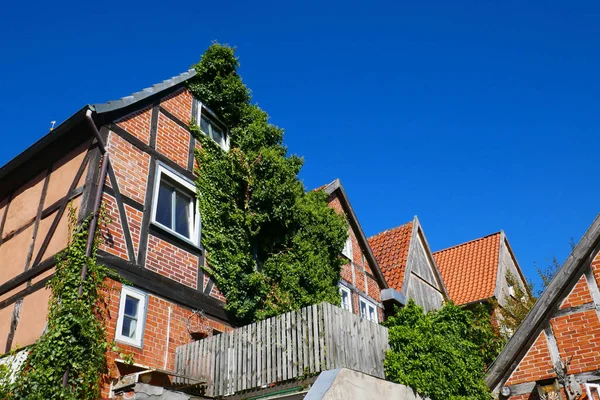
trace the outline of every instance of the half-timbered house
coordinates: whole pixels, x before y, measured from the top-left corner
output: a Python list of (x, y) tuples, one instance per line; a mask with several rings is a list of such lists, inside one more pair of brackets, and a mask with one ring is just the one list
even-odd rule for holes
[(596, 399), (600, 398), (600, 251), (600, 215), (595, 220), (534, 306), (501, 353), (487, 371), (486, 380), (489, 387), (502, 399)]
[(319, 189), (324, 190), (329, 196), (329, 206), (338, 212), (345, 215), (348, 223), (348, 237), (341, 256), (348, 261), (342, 268), (340, 281), (341, 307), (346, 310), (350, 311), (374, 322), (383, 322), (384, 311), (385, 301), (401, 302), (400, 296), (391, 294), (394, 290), (389, 288), (384, 276), (374, 255), (340, 180), (337, 179)]
[[(102, 203), (112, 222), (102, 229), (103, 242), (98, 253), (98, 261), (115, 269), (128, 285), (109, 279), (107, 328), (110, 341), (114, 339), (122, 350), (108, 355), (115, 374), (137, 368), (172, 370), (177, 346), (230, 329), (222, 295), (202, 267), (204, 263), (201, 223), (197, 210), (194, 168), (194, 150), (199, 144), (190, 133), (188, 125), (192, 118), (201, 122), (201, 129), (226, 150), (228, 146), (227, 130), (220, 120), (186, 89), (185, 81), (196, 74), (193, 69), (178, 76), (117, 101), (86, 106), (0, 169), (0, 351), (5, 352), (32, 344), (44, 331), (50, 292), (44, 286), (53, 273), (55, 255), (67, 245), (69, 204), (75, 207), (80, 221), (96, 213)], [(133, 354), (134, 366), (125, 366), (118, 355)]]

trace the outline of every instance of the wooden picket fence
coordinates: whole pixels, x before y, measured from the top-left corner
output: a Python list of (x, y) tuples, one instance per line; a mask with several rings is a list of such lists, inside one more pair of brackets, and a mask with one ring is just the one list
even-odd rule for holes
[(207, 396), (218, 397), (267, 386), (277, 383), (310, 377), (322, 371), (344, 367), (382, 378), (384, 377), (383, 363), (388, 345), (388, 332), (386, 328), (328, 303), (321, 303), (274, 317), (188, 344), (177, 348), (175, 373), (185, 376), (208, 379)]

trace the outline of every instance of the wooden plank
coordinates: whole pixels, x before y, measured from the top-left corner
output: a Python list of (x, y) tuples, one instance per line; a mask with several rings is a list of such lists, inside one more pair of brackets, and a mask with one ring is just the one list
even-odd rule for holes
[(289, 332), (287, 328), (289, 313), (282, 314), (282, 330), (283, 334), (282, 339), (283, 337), (282, 344), (282, 373), (284, 381), (288, 379), (289, 373), (288, 365), (289, 343)]
[(262, 337), (264, 330), (262, 324), (265, 321), (257, 321), (256, 324), (255, 350), (255, 354), (256, 360), (255, 358), (256, 373), (255, 371), (256, 377), (256, 387), (262, 387), (262, 370), (264, 367), (262, 361), (262, 345), (264, 340)]
[(218, 396), (222, 395), (221, 387), (222, 381), (221, 367), (222, 363), (221, 340), (221, 335), (217, 335), (212, 338), (215, 342), (215, 369), (214, 367), (215, 373), (215, 379), (214, 383), (215, 389), (215, 394)]
[(320, 355), (319, 364), (319, 370), (322, 371), (327, 370), (326, 362), (325, 357), (325, 337), (324, 304), (322, 303), (317, 306), (318, 319), (319, 329), (319, 357)]
[(312, 311), (310, 306), (305, 308), (306, 312), (307, 336), (307, 340), (308, 362), (308, 372), (314, 372), (313, 365), (314, 367), (314, 354), (313, 347), (314, 345), (313, 340), (312, 317)]
[(332, 328), (334, 325), (334, 321), (332, 317), (332, 307), (330, 303), (324, 303), (324, 311), (325, 335), (325, 350), (327, 370), (334, 369), (335, 362), (332, 341)]
[(241, 390), (243, 390), (247, 389), (247, 373), (248, 375), (246, 358), (247, 356), (247, 338), (248, 330), (247, 326), (245, 326), (241, 328), (242, 334), (242, 344), (243, 342), (242, 348), (244, 349), (242, 353), (242, 375)]
[(318, 317), (317, 307), (314, 303), (311, 307), (312, 314), (313, 334), (313, 372), (320, 372), (319, 357), (319, 346)]
[(250, 376), (251, 380), (250, 387), (253, 388), (257, 387), (257, 369), (256, 365), (257, 357), (256, 358), (257, 353), (256, 344), (257, 329), (257, 325), (258, 324), (254, 323), (250, 325), (250, 332), (251, 330), (250, 339), (250, 371), (251, 371)]
[(282, 366), (283, 366), (282, 360), (283, 356), (282, 354), (283, 346), (283, 331), (282, 327), (283, 323), (281, 315), (276, 317), (277, 322), (276, 326), (277, 332), (277, 356), (276, 360), (277, 368), (277, 383), (283, 379), (283, 370)]
[(229, 334), (224, 332), (220, 334), (221, 338), (222, 359), (221, 374), (221, 392), (224, 396), (228, 391), (227, 387), (229, 378), (228, 373), (229, 351), (228, 340), (229, 342)]
[(247, 329), (246, 334), (246, 345), (245, 350), (246, 354), (246, 358), (245, 362), (247, 370), (246, 373), (246, 388), (251, 390), (252, 386), (251, 382), (252, 374), (251, 360), (252, 358), (251, 344), (251, 340), (252, 325), (250, 325), (245, 328)]
[(292, 311), (290, 314), (291, 338), (291, 357), (292, 365), (291, 378), (296, 378), (298, 375), (298, 361), (297, 354), (298, 350), (297, 335), (297, 320), (296, 311)]
[(266, 355), (265, 359), (266, 365), (265, 371), (266, 373), (266, 379), (265, 384), (268, 384), (272, 382), (272, 350), (271, 352), (272, 347), (271, 324), (272, 319), (268, 318), (265, 322), (266, 328), (266, 336), (265, 351)]

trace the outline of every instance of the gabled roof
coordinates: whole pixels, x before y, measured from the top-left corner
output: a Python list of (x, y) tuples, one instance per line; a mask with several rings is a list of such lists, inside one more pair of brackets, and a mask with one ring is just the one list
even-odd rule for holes
[(498, 272), (500, 247), (502, 232), (498, 232), (493, 234), (445, 249), (434, 253), (434, 257), (447, 288), (450, 299), (460, 305), (487, 299), (493, 297), (495, 293)]
[(357, 239), (374, 274), (382, 288), (386, 289), (389, 287), (369, 244), (356, 215), (350, 203), (340, 180), (337, 179), (327, 185), (322, 186), (313, 190), (323, 190), (329, 195), (336, 193), (345, 212), (348, 217), (351, 226), (356, 235)]
[(408, 258), (409, 249), (413, 231), (413, 221), (392, 229), (387, 230), (369, 238), (368, 241), (387, 281), (389, 286), (401, 292)]
[(496, 359), (489, 368), (486, 374), (486, 384), (493, 389), (514, 370), (535, 339), (547, 320), (558, 307), (576, 281), (591, 264), (594, 258), (600, 250), (600, 215), (598, 215), (567, 259), (552, 281), (530, 311), (517, 330)]

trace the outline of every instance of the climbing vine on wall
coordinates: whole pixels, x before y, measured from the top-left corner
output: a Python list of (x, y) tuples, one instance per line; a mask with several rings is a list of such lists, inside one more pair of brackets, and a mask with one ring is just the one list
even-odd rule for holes
[[(29, 355), (24, 364), (17, 373), (13, 383), (5, 378), (3, 387), (0, 391), (6, 399), (98, 399), (107, 368), (105, 354), (110, 345), (106, 340), (105, 317), (104, 281), (109, 272), (106, 267), (96, 263), (96, 253), (99, 237), (95, 235), (91, 257), (86, 256), (89, 219), (78, 225), (75, 208), (69, 207), (70, 236), (68, 246), (57, 258), (56, 273), (49, 282), (48, 286), (51, 290), (47, 328), (45, 332), (29, 350)], [(87, 264), (87, 279), (81, 281), (81, 269)], [(77, 293), (82, 285), (81, 296)], [(105, 213), (101, 212), (101, 221)], [(66, 385), (62, 384), (66, 377)]]
[(239, 65), (233, 48), (215, 43), (209, 47), (195, 67), (197, 74), (188, 84), (190, 91), (210, 109), (227, 125), (231, 150), (224, 151), (205, 135), (192, 120), (191, 129), (201, 143), (202, 149), (196, 152), (199, 168), (197, 181), (199, 205), (202, 221), (202, 242), (207, 251), (208, 265), (207, 270), (227, 300), (227, 310), (240, 322), (248, 322), (321, 301), (337, 302), (340, 298), (337, 287), (342, 263), (339, 255), (347, 236), (346, 220), (327, 205), (327, 195), (322, 191), (306, 191), (298, 176), (304, 160), (294, 155), (288, 155), (283, 143), (283, 130), (269, 123), (268, 115), (251, 101), (250, 90), (245, 86), (237, 72)]

